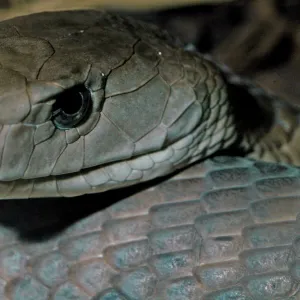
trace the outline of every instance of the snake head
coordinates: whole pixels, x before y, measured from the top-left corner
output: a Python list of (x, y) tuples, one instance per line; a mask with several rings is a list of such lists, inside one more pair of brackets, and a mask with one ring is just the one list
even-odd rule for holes
[(70, 196), (99, 191), (131, 184), (167, 174), (215, 151), (222, 146), (230, 145), (235, 138), (231, 117), (227, 117), (229, 108), (226, 104), (226, 90), (224, 82), (217, 69), (199, 55), (183, 50), (177, 42), (165, 33), (153, 26), (99, 11), (71, 11), (35, 14), (2, 22), (0, 26), (0, 108), (0, 180), (4, 190), (0, 194), (2, 198), (13, 197)]

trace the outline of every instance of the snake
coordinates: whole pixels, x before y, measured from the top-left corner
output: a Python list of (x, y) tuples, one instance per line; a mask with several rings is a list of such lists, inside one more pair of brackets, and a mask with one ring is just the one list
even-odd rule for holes
[(18, 17), (0, 22), (0, 291), (1, 300), (88, 300), (120, 300), (159, 299), (163, 300), (278, 299), (300, 299), (300, 231), (299, 220), (300, 202), (299, 109), (248, 80), (235, 75), (227, 68), (208, 56), (187, 48), (177, 39), (156, 26), (113, 13), (95, 10), (45, 12)]

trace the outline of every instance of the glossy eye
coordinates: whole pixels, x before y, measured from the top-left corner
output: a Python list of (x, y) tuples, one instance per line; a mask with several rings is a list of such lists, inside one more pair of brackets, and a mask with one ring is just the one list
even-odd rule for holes
[(81, 85), (69, 89), (57, 96), (55, 104), (53, 106), (52, 116), (52, 120), (54, 124), (58, 129), (65, 130), (70, 129), (74, 127), (84, 120), (87, 116), (90, 110), (92, 101), (90, 92), (85, 86)]

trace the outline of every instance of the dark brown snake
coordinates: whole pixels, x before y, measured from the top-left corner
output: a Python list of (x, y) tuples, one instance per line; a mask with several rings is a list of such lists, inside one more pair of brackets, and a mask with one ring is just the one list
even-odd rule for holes
[[(298, 111), (246, 81), (241, 80), (198, 53), (185, 50), (178, 41), (154, 26), (100, 11), (70, 11), (36, 14), (0, 22), (0, 208), (0, 300), (74, 300), (161, 299), (179, 300), (204, 299), (209, 300), (300, 299), (300, 228), (298, 213), (300, 209), (300, 170), (294, 166), (300, 163)], [(149, 181), (167, 175), (166, 180)], [(51, 236), (45, 232), (54, 228)]]

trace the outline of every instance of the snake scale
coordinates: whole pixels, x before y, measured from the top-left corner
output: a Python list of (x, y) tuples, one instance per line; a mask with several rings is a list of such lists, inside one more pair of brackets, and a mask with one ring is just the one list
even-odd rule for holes
[(0, 22), (0, 199), (0, 299), (7, 300), (75, 300), (204, 299), (208, 300), (235, 299), (300, 299), (300, 229), (298, 213), (300, 209), (300, 177), (298, 148), (298, 110), (247, 81), (243, 81), (201, 54), (184, 49), (180, 42), (155, 26), (101, 11), (86, 10), (34, 14)]

